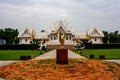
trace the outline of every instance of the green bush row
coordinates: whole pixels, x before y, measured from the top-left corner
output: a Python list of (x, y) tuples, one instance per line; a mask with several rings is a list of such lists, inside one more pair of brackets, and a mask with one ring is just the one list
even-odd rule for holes
[(120, 44), (85, 44), (85, 48), (88, 49), (119, 49), (120, 48)]
[(39, 48), (39, 46), (34, 44), (14, 44), (16, 45), (10, 44), (6, 44), (4, 45), (0, 45), (0, 50), (31, 50), (32, 49), (33, 50)]

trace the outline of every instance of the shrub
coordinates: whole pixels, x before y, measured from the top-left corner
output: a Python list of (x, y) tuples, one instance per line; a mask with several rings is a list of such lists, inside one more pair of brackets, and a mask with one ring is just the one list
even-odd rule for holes
[(82, 54), (82, 52), (79, 53)]
[(85, 49), (119, 49), (120, 48), (120, 44), (96, 44), (86, 43), (85, 45)]
[(20, 60), (27, 60), (32, 59), (31, 56), (20, 56)]
[(42, 46), (42, 50), (46, 50), (46, 47), (44, 46)]
[(119, 49), (120, 48), (120, 44), (92, 44), (91, 47), (91, 49)]
[(105, 59), (105, 55), (100, 55), (99, 58), (101, 59)]
[(92, 59), (95, 57), (93, 56), (95, 55), (91, 54), (90, 53), (89, 58), (93, 58)]
[(0, 45), (0, 50), (31, 50), (32, 49), (33, 50), (38, 48), (40, 46), (33, 44), (14, 44), (16, 45), (11, 44), (8, 44), (4, 45)]
[(44, 53), (40, 52), (40, 55)]

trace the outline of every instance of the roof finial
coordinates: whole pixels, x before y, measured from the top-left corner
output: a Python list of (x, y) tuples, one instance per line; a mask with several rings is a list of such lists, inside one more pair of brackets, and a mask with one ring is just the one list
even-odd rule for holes
[(34, 35), (34, 31), (33, 29), (31, 34), (30, 38), (31, 36), (31, 40), (32, 42), (34, 37), (35, 33)]
[(89, 36), (87, 30), (86, 31), (86, 40), (90, 39), (89, 38)]

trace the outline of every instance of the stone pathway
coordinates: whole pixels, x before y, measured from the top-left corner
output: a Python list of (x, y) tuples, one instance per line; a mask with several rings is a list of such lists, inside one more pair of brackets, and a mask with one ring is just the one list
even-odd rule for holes
[[(56, 58), (56, 50), (52, 50), (52, 51), (46, 53), (33, 59), (33, 60), (42, 59), (51, 59)], [(68, 54), (69, 52), (68, 57), (69, 58), (86, 58), (77, 54), (72, 51), (68, 50)], [(110, 62), (114, 62), (120, 64), (120, 59), (118, 60), (104, 60)]]
[[(46, 53), (33, 59), (33, 60), (42, 59), (51, 59), (56, 58), (56, 50), (52, 50), (52, 51)], [(86, 58), (82, 56), (80, 56), (80, 55), (73, 52), (69, 50), (68, 51), (68, 58)]]
[(104, 60), (110, 62), (114, 62), (120, 64), (120, 59), (118, 60)]
[[(31, 60), (44, 59), (51, 59), (56, 58), (56, 50), (51, 50), (53, 51), (50, 51), (44, 54), (37, 57)], [(2, 66), (11, 64), (17, 62), (21, 62), (17, 60), (18, 61), (14, 60), (0, 60), (0, 68)], [(68, 58), (86, 58), (84, 57), (83, 57), (69, 50), (68, 51), (69, 55), (68, 53)]]
[(13, 60), (0, 60), (0, 68), (2, 66), (11, 64), (16, 62), (20, 62), (21, 61)]

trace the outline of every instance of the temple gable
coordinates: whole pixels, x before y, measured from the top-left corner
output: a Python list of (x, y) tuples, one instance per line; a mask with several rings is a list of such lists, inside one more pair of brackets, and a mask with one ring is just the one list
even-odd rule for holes
[(29, 30), (27, 29), (25, 29), (24, 34), (23, 32), (22, 36), (26, 35), (30, 35), (31, 34)]
[(93, 37), (92, 36), (100, 37), (104, 37), (103, 32), (99, 29), (95, 27), (93, 28), (91, 28), (87, 31), (89, 32), (89, 36)]
[(62, 27), (61, 25), (57, 31), (57, 33), (59, 33), (61, 32), (65, 33), (65, 31)]
[(90, 35), (99, 35), (101, 34), (97, 31), (98, 30), (94, 28), (92, 32), (91, 31)]

